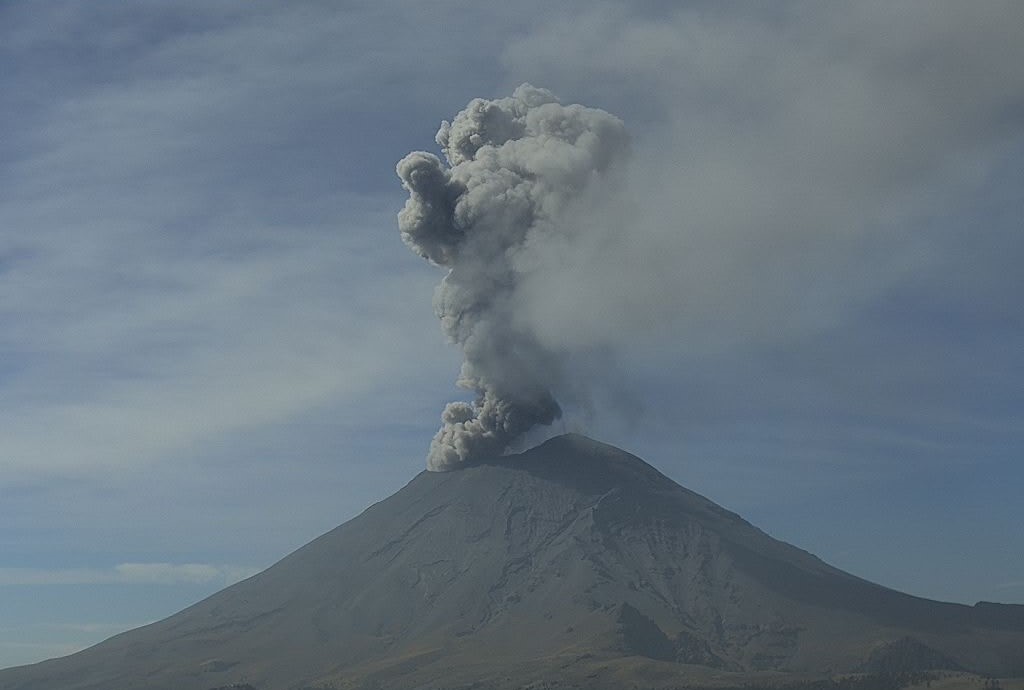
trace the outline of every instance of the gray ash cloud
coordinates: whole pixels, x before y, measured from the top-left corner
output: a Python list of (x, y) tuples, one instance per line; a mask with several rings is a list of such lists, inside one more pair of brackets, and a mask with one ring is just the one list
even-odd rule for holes
[(499, 454), (520, 435), (538, 425), (549, 425), (562, 415), (553, 390), (563, 373), (565, 353), (540, 340), (516, 308), (518, 293), (529, 283), (535, 254), (581, 230), (572, 220), (573, 207), (608, 183), (608, 173), (627, 156), (628, 138), (622, 121), (603, 110), (559, 103), (551, 92), (524, 83), (510, 97), (493, 100), (475, 99), (450, 122), (443, 122), (436, 138), (446, 160), (425, 152), (412, 152), (397, 164), (397, 173), (410, 196), (398, 218), (402, 238), (413, 252), (448, 271), (435, 291), (434, 306), (446, 336), (463, 350), (464, 358), (458, 384), (476, 393), (475, 401), (449, 403), (442, 414), (442, 426), (432, 441), (427, 461), (428, 470), (445, 471), (484, 456)]

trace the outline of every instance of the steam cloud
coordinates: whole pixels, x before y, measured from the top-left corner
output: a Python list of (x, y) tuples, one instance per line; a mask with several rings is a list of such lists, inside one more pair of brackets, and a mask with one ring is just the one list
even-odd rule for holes
[(628, 140), (622, 121), (604, 111), (576, 105), (562, 106), (551, 92), (524, 83), (508, 98), (493, 100), (475, 99), (450, 122), (444, 121), (435, 137), (448, 163), (427, 152), (412, 152), (397, 164), (397, 173), (410, 196), (398, 217), (402, 239), (416, 254), (449, 271), (435, 291), (434, 307), (447, 337), (462, 348), (464, 358), (458, 384), (477, 393), (474, 403), (450, 402), (443, 411), (441, 428), (433, 438), (427, 460), (427, 469), (446, 472), (474, 459), (501, 453), (513, 440), (536, 425), (549, 425), (563, 414), (551, 388), (561, 369), (560, 354), (541, 344), (515, 312), (516, 292), (530, 279), (529, 254), (539, 246), (571, 234), (571, 206), (602, 185), (608, 171), (627, 154)]

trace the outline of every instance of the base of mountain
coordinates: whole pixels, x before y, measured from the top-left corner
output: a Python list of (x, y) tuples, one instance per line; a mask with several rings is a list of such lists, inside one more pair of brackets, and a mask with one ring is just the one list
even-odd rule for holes
[[(323, 679), (297, 690), (457, 690), (1024, 690), (1024, 677), (995, 679), (967, 672), (938, 670), (858, 673), (831, 675), (772, 672), (728, 672), (701, 666), (663, 662), (644, 657), (625, 657), (603, 658), (586, 654), (577, 657), (557, 656), (512, 668), (489, 669), (487, 663), (463, 664), (441, 668), (421, 667), (412, 662), (405, 673), (393, 667)], [(277, 690), (252, 685), (244, 682), (214, 686), (208, 690)]]
[[(937, 671), (847, 674), (835, 676), (775, 673), (711, 673), (699, 667), (665, 669), (643, 658), (620, 658), (614, 663), (580, 660), (576, 669), (567, 673), (564, 665), (559, 676), (544, 675), (555, 670), (559, 664), (542, 664), (528, 674), (532, 679), (501, 674), (469, 680), (460, 672), (455, 677), (413, 686), (423, 690), (1016, 690), (1024, 690), (1024, 677), (997, 679), (960, 671)], [(383, 681), (370, 677), (358, 679), (326, 681), (303, 687), (296, 690), (388, 690), (411, 687), (403, 684), (413, 679)], [(212, 687), (208, 690), (266, 690), (244, 682)]]

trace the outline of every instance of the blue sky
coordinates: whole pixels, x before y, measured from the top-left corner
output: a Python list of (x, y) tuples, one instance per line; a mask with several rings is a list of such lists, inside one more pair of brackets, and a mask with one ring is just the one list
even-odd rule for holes
[(393, 167), (410, 150), (436, 151), (434, 132), (474, 97), (501, 98), (525, 81), (623, 118), (633, 142), (629, 168), (612, 206), (579, 213), (580, 245), (563, 248), (536, 277), (537, 294), (559, 294), (527, 315), (540, 337), (579, 357), (563, 427), (615, 443), (768, 531), (862, 577), (920, 595), (948, 600), (1024, 602), (1024, 531), (1020, 524), (1024, 429), (1024, 233), (1024, 50), (1019, 3), (858, 3), (854, 8), (780, 2), (765, 10), (731, 3), (102, 3), (53, 2), (0, 6), (0, 415), (0, 667), (59, 655), (167, 615), (272, 562), (399, 488), (420, 469), (443, 404), (466, 394), (454, 386), (460, 354), (445, 343), (430, 302), (441, 273), (402, 246), (394, 217), (406, 198)]

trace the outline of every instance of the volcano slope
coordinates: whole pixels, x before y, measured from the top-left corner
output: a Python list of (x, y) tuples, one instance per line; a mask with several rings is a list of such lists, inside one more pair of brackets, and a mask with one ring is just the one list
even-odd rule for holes
[(258, 574), (158, 623), (124, 633), (75, 655), (0, 672), (0, 690), (151, 689), (202, 690), (245, 683), (261, 690), (293, 688), (536, 687), (671, 687), (782, 676), (777, 675), (948, 668), (996, 676), (1024, 675), (1024, 607), (992, 604), (966, 606), (934, 602), (902, 594), (851, 576), (792, 546), (773, 539), (734, 514), (671, 481), (638, 458), (580, 435), (557, 437), (532, 450), (447, 473), (421, 473), (397, 493)]

